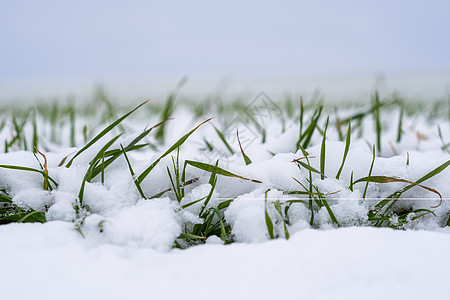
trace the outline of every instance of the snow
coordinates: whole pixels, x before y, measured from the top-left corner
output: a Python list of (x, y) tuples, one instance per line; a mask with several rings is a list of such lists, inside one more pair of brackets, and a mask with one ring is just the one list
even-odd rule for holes
[[(368, 175), (372, 160), (372, 145), (376, 141), (371, 118), (363, 120), (365, 133), (353, 132), (351, 145), (340, 179), (335, 178), (341, 164), (345, 143), (338, 140), (337, 130), (331, 127), (327, 133), (324, 179), (312, 172), (312, 181), (319, 194), (325, 198), (339, 224), (339, 228), (327, 208), (318, 201), (308, 205), (308, 195), (299, 195), (309, 183), (310, 171), (297, 165), (296, 160), (305, 161), (303, 152), (296, 149), (299, 127), (295, 121), (282, 124), (276, 119), (263, 119), (267, 127), (265, 143), (251, 135), (250, 127), (239, 132), (252, 163), (246, 166), (234, 135), (235, 130), (228, 136), (234, 155), (224, 147), (213, 126), (220, 128), (220, 122), (205, 124), (189, 138), (180, 150), (179, 163), (182, 171), (186, 159), (214, 164), (218, 158), (220, 167), (241, 177), (219, 175), (212, 194), (211, 173), (189, 165), (185, 168), (187, 184), (182, 198), (178, 200), (173, 192), (167, 192), (157, 199), (143, 199), (134, 182), (142, 172), (183, 135), (200, 123), (191, 112), (181, 109), (174, 114), (177, 121), (168, 123), (165, 143), (156, 149), (149, 147), (129, 152), (128, 157), (136, 175), (132, 176), (123, 155), (105, 169), (103, 184), (100, 175), (85, 183), (83, 194), (80, 189), (92, 158), (114, 136), (111, 132), (73, 160), (72, 167), (58, 166), (65, 156), (75, 151), (62, 136), (59, 144), (45, 143), (49, 174), (59, 185), (51, 184), (53, 190), (44, 190), (42, 174), (0, 167), (0, 188), (11, 197), (14, 204), (45, 212), (48, 223), (0, 225), (0, 287), (4, 298), (29, 299), (114, 299), (151, 297), (158, 299), (182, 299), (231, 298), (268, 299), (275, 298), (352, 299), (445, 297), (450, 290), (445, 280), (450, 261), (445, 259), (450, 246), (450, 228), (446, 227), (450, 209), (450, 167), (424, 182), (424, 186), (435, 189), (443, 199), (441, 204), (437, 193), (417, 186), (405, 192), (388, 218), (399, 230), (371, 228), (368, 214), (376, 203), (407, 185), (403, 182), (367, 185), (367, 199), (362, 199), (365, 181), (350, 186), (351, 173), (354, 181)], [(447, 119), (424, 120), (405, 115), (403, 140), (396, 143), (396, 112), (388, 112), (383, 117), (383, 147), (375, 159), (372, 174), (415, 181), (449, 160), (449, 154), (441, 149), (442, 142), (436, 130), (439, 124), (445, 141), (450, 135)], [(205, 221), (200, 212), (208, 212), (231, 199), (229, 206), (221, 209), (223, 220), (232, 232), (226, 239), (236, 242), (228, 246), (218, 235), (207, 236), (203, 246), (177, 239)], [(167, 172), (174, 174), (175, 151), (161, 160), (140, 185), (145, 196), (149, 197), (172, 187)], [(13, 144), (10, 153), (0, 153), (0, 165), (10, 164), (39, 169), (39, 163), (29, 151), (15, 151)], [(118, 149), (120, 144), (127, 145), (148, 122), (148, 116), (126, 125), (129, 131), (118, 139), (111, 149)], [(306, 150), (312, 167), (320, 171), (321, 135), (315, 134)], [(427, 209), (434, 212), (414, 220), (421, 213), (410, 213), (404, 222), (396, 212)], [(204, 137), (220, 152), (200, 152), (205, 146)], [(266, 215), (272, 220), (275, 240), (271, 240)], [(3, 141), (9, 140), (7, 124), (1, 134)], [(183, 247), (192, 246), (184, 250), (173, 249), (174, 241)], [(29, 139), (31, 132), (28, 124), (23, 135)], [(210, 196), (209, 204), (202, 202), (189, 204)], [(59, 135), (66, 136), (67, 128), (63, 124)], [(418, 129), (427, 139), (417, 138)], [(395, 151), (385, 146), (390, 140)], [(43, 131), (42, 141), (48, 136), (48, 131)], [(146, 141), (154, 142), (153, 132)], [(220, 220), (215, 214), (211, 222)]]
[(260, 244), (235, 244), (227, 246), (208, 244), (187, 249), (163, 252), (143, 247), (134, 247), (130, 245), (92, 244), (85, 240), (65, 222), (51, 222), (44, 224), (13, 224), (0, 227), (0, 258), (2, 298), (33, 299), (141, 299), (150, 297), (154, 299), (235, 299), (286, 299), (294, 297), (305, 299), (378, 299), (382, 298), (423, 299), (444, 299), (450, 291), (447, 279), (450, 260), (445, 259), (450, 250), (450, 236), (447, 229), (445, 233), (425, 231), (396, 231), (388, 229), (359, 228), (355, 227), (329, 230), (318, 230), (305, 229), (293, 235), (289, 241), (281, 239)]

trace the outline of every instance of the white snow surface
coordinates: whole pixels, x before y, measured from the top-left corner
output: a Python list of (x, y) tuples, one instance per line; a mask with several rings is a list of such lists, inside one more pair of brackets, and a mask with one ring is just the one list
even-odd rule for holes
[(450, 250), (450, 236), (447, 229), (444, 233), (425, 231), (397, 231), (390, 229), (359, 228), (355, 227), (329, 230), (317, 230), (305, 229), (293, 235), (289, 241), (281, 239), (257, 244), (235, 244), (226, 246), (210, 244), (168, 252), (163, 252), (143, 247), (123, 246), (108, 244), (94, 245), (73, 231), (69, 223), (56, 221), (43, 224), (13, 224), (0, 227), (0, 284), (3, 299), (227, 299), (441, 299), (446, 299), (450, 291), (447, 277), (450, 261), (446, 258)]

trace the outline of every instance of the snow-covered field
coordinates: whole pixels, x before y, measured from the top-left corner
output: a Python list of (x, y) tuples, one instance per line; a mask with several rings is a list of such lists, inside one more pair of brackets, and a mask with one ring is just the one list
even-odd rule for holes
[(171, 98), (162, 106), (149, 102), (133, 110), (111, 102), (100, 92), (89, 105), (39, 105), (30, 110), (3, 110), (0, 143), (5, 145), (0, 157), (0, 285), (3, 297), (21, 299), (115, 299), (132, 298), (173, 299), (240, 298), (244, 299), (299, 298), (325, 299), (426, 298), (446, 298), (450, 289), (445, 281), (450, 262), (446, 257), (450, 247), (449, 223), (450, 205), (450, 102), (410, 103), (395, 95), (380, 97), (376, 94), (364, 105), (322, 106), (317, 99), (301, 102), (295, 100), (273, 101), (263, 93), (247, 103), (182, 103)]

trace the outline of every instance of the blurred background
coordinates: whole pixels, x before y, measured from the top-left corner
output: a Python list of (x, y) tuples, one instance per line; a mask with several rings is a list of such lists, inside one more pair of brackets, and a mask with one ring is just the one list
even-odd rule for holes
[(417, 1), (413, 0), (341, 1), (190, 1), (88, 0), (67, 1), (47, 0), (34, 1), (14, 0), (0, 0), (0, 98), (2, 102), (71, 97), (82, 100), (89, 98), (95, 86), (102, 86), (117, 99), (140, 99), (165, 97), (183, 77), (189, 78), (182, 90), (183, 94), (197, 99), (213, 94), (229, 97), (237, 95), (255, 95), (262, 90), (273, 96), (302, 94), (308, 96), (318, 89), (329, 99), (339, 100), (362, 98), (377, 86), (389, 90), (397, 90), (407, 97), (417, 97), (431, 100), (450, 95), (450, 17), (450, 2), (446, 0)]

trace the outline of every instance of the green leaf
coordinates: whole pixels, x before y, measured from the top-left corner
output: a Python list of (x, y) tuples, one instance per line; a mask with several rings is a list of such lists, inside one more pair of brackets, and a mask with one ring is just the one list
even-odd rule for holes
[[(368, 177), (366, 177), (367, 179), (366, 183), (362, 197), (364, 199), (365, 199), (368, 187), (370, 181), (369, 179), (371, 176), (375, 160), (375, 145), (373, 145), (373, 156), (371, 164), (369, 171)], [(353, 184), (355, 183), (354, 181)]]
[(273, 223), (268, 213), (267, 208), (267, 194), (269, 190), (268, 189), (265, 193), (265, 217), (266, 227), (267, 227), (270, 238), (270, 239), (274, 239), (274, 234)]
[(48, 175), (43, 171), (27, 167), (11, 165), (0, 165), (0, 168), (12, 169), (17, 170), (25, 171), (39, 173), (46, 179), (50, 180), (55, 186), (56, 187), (58, 186), (57, 182)]
[(215, 173), (219, 175), (230, 177), (233, 177), (258, 183), (262, 183), (261, 181), (253, 179), (246, 178), (235, 174), (216, 166), (210, 164), (199, 162), (188, 160), (186, 160), (185, 163), (205, 171)]
[(324, 180), (325, 176), (324, 174), (325, 172), (325, 163), (326, 137), (326, 132), (328, 127), (329, 121), (329, 117), (327, 117), (326, 124), (324, 129), (321, 147), (320, 166), (321, 172), (320, 170), (321, 176), (321, 180)]
[(148, 102), (148, 100), (147, 100), (135, 108), (118, 119), (110, 125), (108, 126), (96, 136), (81, 149), (78, 151), (66, 165), (67, 169), (68, 168), (72, 165), (74, 159), (90, 147), (109, 132), (126, 118), (142, 106)]
[(248, 165), (252, 163), (251, 159), (248, 157), (244, 151), (240, 141), (238, 130), (237, 131), (237, 137), (240, 149), (246, 165)]
[(185, 240), (192, 239), (196, 239), (205, 240), (206, 238), (202, 236), (185, 233), (183, 233), (179, 235), (177, 239), (187, 239)]
[(136, 187), (142, 198), (144, 199), (146, 198), (140, 185), (134, 177), (135, 174), (130, 162), (127, 155), (125, 150), (124, 149), (122, 145), (120, 145), (121, 147), (122, 152), (126, 160), (127, 164), (129, 168), (130, 173), (132, 177)]
[(186, 134), (175, 143), (164, 153), (153, 163), (139, 175), (138, 179), (139, 185), (143, 181), (158, 163), (163, 158), (182, 145), (189, 137), (191, 135), (202, 125), (211, 120), (213, 118), (211, 118), (201, 123), (189, 132)]
[(232, 148), (226, 140), (226, 139), (223, 133), (220, 131), (214, 126), (214, 128), (219, 137), (224, 144), (228, 150), (232, 155), (234, 154), (234, 150)]
[(336, 176), (336, 179), (339, 180), (340, 176), (346, 160), (349, 150), (351, 139), (351, 119), (348, 124), (348, 127), (346, 141), (344, 153), (341, 165)]

